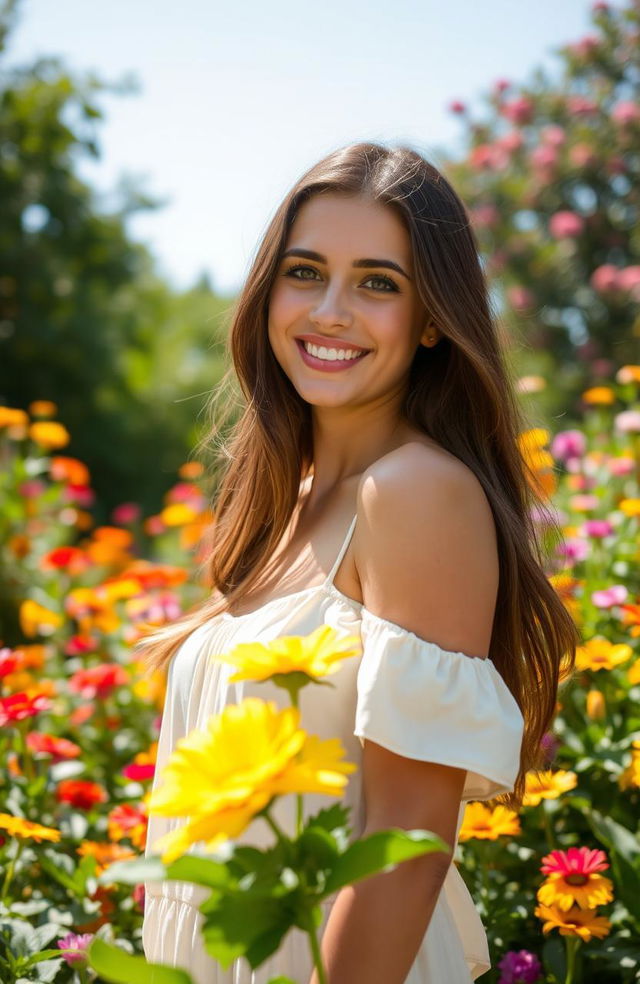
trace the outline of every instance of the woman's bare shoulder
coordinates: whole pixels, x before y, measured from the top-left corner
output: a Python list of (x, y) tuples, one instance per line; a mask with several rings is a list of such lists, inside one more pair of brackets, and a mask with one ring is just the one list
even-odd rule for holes
[(425, 436), (415, 435), (374, 462), (360, 476), (358, 495), (362, 494), (366, 485), (373, 486), (380, 482), (394, 486), (409, 484), (413, 486), (436, 479), (440, 482), (449, 478), (454, 481), (465, 483), (470, 487), (474, 485), (482, 492), (480, 483), (472, 469), (451, 452)]

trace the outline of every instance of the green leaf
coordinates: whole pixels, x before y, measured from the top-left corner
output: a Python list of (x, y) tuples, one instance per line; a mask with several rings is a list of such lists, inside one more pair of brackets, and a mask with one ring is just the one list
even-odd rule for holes
[(408, 859), (437, 851), (450, 851), (450, 847), (435, 834), (421, 830), (392, 829), (387, 831), (378, 831), (366, 838), (357, 840), (338, 858), (326, 883), (324, 895), (332, 894), (335, 890), (380, 871), (387, 870)]
[(161, 881), (167, 879), (166, 868), (159, 857), (152, 856), (118, 861), (109, 866), (98, 878), (98, 884), (108, 884), (118, 882), (126, 884), (137, 884), (147, 881)]
[(99, 938), (95, 938), (87, 949), (87, 956), (90, 967), (111, 984), (193, 984), (191, 976), (184, 970), (147, 962), (143, 956), (134, 956), (127, 953), (117, 946), (110, 944)]
[(232, 876), (226, 863), (215, 861), (205, 857), (196, 855), (184, 855), (167, 866), (165, 877), (169, 880), (189, 881), (203, 886), (221, 889), (226, 888), (233, 881)]
[(290, 978), (285, 976), (278, 976), (270, 979), (266, 984), (295, 984), (297, 983)]
[(267, 894), (259, 895), (254, 891), (227, 894), (221, 899), (210, 900), (199, 907), (205, 916), (203, 936), (207, 952), (221, 963), (225, 970), (238, 956), (245, 956), (253, 969), (276, 951), (285, 933), (293, 925), (297, 915), (295, 901), (298, 897), (294, 892), (279, 900)]
[(553, 976), (554, 981), (558, 984), (563, 984), (566, 974), (566, 952), (563, 944), (558, 938), (548, 939), (544, 944), (542, 951), (543, 963), (546, 970), (550, 971)]
[(640, 858), (640, 844), (635, 836), (625, 827), (619, 824), (611, 818), (600, 813), (596, 810), (591, 810), (588, 816), (588, 820), (594, 832), (610, 850), (614, 850), (630, 864), (634, 867)]

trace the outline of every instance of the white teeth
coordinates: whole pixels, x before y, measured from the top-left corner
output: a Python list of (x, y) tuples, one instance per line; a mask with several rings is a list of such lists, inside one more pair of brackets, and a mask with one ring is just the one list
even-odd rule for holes
[(303, 345), (306, 351), (318, 358), (328, 361), (351, 359), (358, 358), (366, 353), (357, 350), (329, 349), (323, 346), (318, 347), (304, 340)]

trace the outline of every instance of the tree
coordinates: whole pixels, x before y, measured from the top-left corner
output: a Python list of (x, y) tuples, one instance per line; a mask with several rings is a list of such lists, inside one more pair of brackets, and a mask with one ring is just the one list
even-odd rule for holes
[(600, 1), (592, 6), (594, 33), (556, 50), (561, 62), (560, 79), (552, 79), (542, 70), (535, 71), (531, 83), (519, 85), (500, 79), (486, 98), (487, 110), (482, 120), (475, 120), (461, 101), (449, 106), (466, 123), (466, 153), (462, 160), (446, 159), (442, 165), (469, 208), (498, 305), (515, 343), (514, 359), (531, 370), (553, 375), (553, 386), (546, 391), (553, 411), (566, 408), (568, 394), (576, 398), (595, 377), (609, 375), (613, 366), (638, 361), (640, 330), (640, 226), (638, 221), (640, 154), (640, 4), (635, 0), (622, 9)]

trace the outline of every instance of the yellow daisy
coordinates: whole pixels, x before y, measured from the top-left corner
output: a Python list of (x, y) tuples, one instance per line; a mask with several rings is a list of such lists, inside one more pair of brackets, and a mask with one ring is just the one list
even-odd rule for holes
[(562, 936), (577, 936), (586, 943), (593, 937), (604, 938), (610, 931), (612, 925), (606, 917), (596, 915), (596, 909), (581, 909), (575, 906), (566, 912), (561, 910), (555, 906), (542, 905), (535, 907), (534, 914), (543, 921), (543, 933), (547, 933), (556, 927)]
[(640, 740), (633, 740), (631, 754), (632, 758), (630, 763), (623, 771), (618, 778), (618, 785), (621, 790), (625, 790), (633, 787), (640, 788)]
[(602, 637), (595, 637), (576, 649), (576, 669), (597, 671), (603, 669), (611, 670), (629, 659), (633, 653), (630, 646), (626, 644), (614, 644)]
[(527, 773), (525, 792), (523, 799), (523, 806), (537, 806), (544, 799), (556, 799), (565, 792), (576, 787), (577, 783), (577, 776), (574, 772), (563, 770), (552, 771), (548, 770), (538, 773), (534, 771)]
[(58, 842), (61, 837), (61, 832), (53, 828), (47, 827), (23, 818), (18, 817), (8, 814), (0, 813), (0, 829), (6, 830), (11, 836), (16, 836), (22, 838), (31, 838), (38, 842), (45, 840), (54, 842)]
[(148, 800), (149, 812), (172, 817), (188, 817), (187, 825), (161, 838), (155, 845), (165, 849), (164, 860), (172, 859), (184, 851), (189, 844), (202, 840), (213, 841), (222, 836), (237, 837), (257, 813), (265, 807), (273, 796), (288, 792), (300, 794), (310, 792), (340, 795), (344, 787), (346, 774), (357, 769), (354, 764), (339, 760), (345, 752), (337, 738), (324, 741), (309, 735), (299, 726), (301, 712), (293, 706), (280, 711), (274, 702), (266, 702), (256, 698), (248, 698), (237, 705), (227, 705), (220, 714), (208, 718), (205, 731), (195, 730), (179, 740), (162, 773), (163, 784), (152, 792)]
[(231, 682), (246, 680), (262, 681), (276, 676), (299, 672), (315, 679), (337, 672), (341, 661), (348, 657), (361, 654), (361, 643), (358, 635), (342, 636), (332, 626), (323, 625), (306, 636), (284, 636), (265, 643), (240, 643), (227, 653), (219, 654), (211, 657), (237, 666), (239, 671), (229, 678)]
[(471, 838), (495, 840), (501, 836), (521, 834), (520, 822), (517, 813), (500, 804), (492, 809), (479, 802), (469, 802), (466, 807), (462, 825), (459, 836), (459, 841), (465, 841)]

